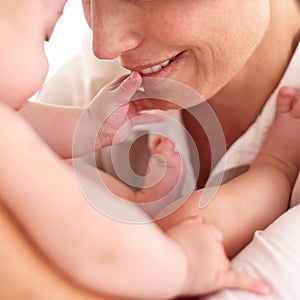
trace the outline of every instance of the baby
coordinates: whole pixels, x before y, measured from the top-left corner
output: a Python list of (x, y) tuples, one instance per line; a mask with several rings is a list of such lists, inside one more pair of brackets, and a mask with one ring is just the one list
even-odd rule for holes
[[(81, 284), (91, 289), (128, 298), (149, 299), (160, 299), (205, 293), (227, 287), (244, 289), (261, 294), (269, 293), (269, 288), (262, 282), (231, 270), (223, 246), (219, 232), (211, 225), (202, 223), (200, 217), (189, 218), (164, 232), (155, 224), (150, 222), (138, 225), (118, 222), (100, 214), (89, 205), (82, 193), (71, 168), (55, 153), (49, 148), (15, 110), (19, 110), (34, 93), (41, 87), (47, 71), (47, 61), (43, 49), (43, 42), (49, 39), (56, 23), (63, 10), (66, 0), (0, 0), (0, 32), (2, 43), (0, 47), (0, 121), (1, 150), (0, 163), (2, 172), (0, 184), (0, 200), (19, 221), (36, 244), (62, 271)], [(55, 132), (55, 141), (48, 134), (50, 146), (56, 145), (57, 154), (65, 158), (70, 154), (74, 130), (83, 110), (52, 107), (32, 104), (33, 117), (35, 108), (41, 114), (40, 120), (32, 118), (33, 123), (40, 125), (42, 135), (51, 131)], [(113, 107), (105, 107), (105, 117), (109, 111), (125, 117), (121, 121), (141, 113), (129, 103), (130, 95), (137, 90), (139, 81), (128, 78), (112, 91)], [(114, 133), (110, 134), (108, 121), (106, 131), (100, 131), (97, 147), (101, 147), (109, 144)], [(113, 196), (104, 189), (98, 198), (109, 199)], [(53, 126), (60, 118), (65, 122), (65, 126), (57, 128)], [(160, 150), (157, 143), (152, 152), (164, 154), (164, 150)], [(143, 211), (133, 208), (132, 213), (143, 216)], [(48, 124), (48, 116), (52, 115), (54, 122)], [(64, 138), (70, 136), (65, 140), (60, 139), (60, 132)], [(130, 191), (125, 196), (131, 198)]]
[[(0, 107), (2, 148), (1, 163), (3, 174), (0, 186), (0, 199), (20, 221), (35, 242), (65, 273), (78, 282), (91, 289), (124, 297), (159, 299), (206, 293), (226, 287), (239, 288), (262, 294), (268, 293), (270, 288), (261, 282), (230, 270), (229, 262), (224, 252), (222, 234), (227, 253), (231, 256), (242, 248), (251, 238), (255, 230), (265, 228), (278, 214), (286, 209), (291, 189), (299, 169), (300, 162), (299, 151), (300, 104), (295, 98), (295, 90), (285, 87), (280, 90), (277, 101), (277, 117), (257, 158), (248, 172), (226, 184), (222, 185), (211, 204), (204, 210), (197, 209), (203, 190), (194, 192), (184, 206), (171, 215), (157, 222), (164, 232), (153, 223), (136, 225), (117, 222), (98, 213), (88, 205), (78, 186), (71, 168), (59, 158), (72, 156), (73, 136), (79, 120), (87, 116), (88, 124), (96, 122), (95, 126), (90, 127), (91, 132), (80, 132), (83, 147), (75, 154), (80, 155), (125, 139), (129, 130), (119, 133), (119, 128), (127, 124), (134, 127), (136, 119), (144, 123), (160, 120), (157, 116), (150, 115), (143, 118), (136, 118), (142, 114), (144, 107), (136, 106), (134, 101), (130, 101), (142, 83), (137, 72), (105, 88), (107, 97), (101, 104), (102, 116), (95, 118), (89, 109), (48, 106), (36, 103), (27, 103), (22, 110), (22, 114), (38, 131), (59, 156), (50, 150), (24, 121), (13, 111), (21, 108), (29, 97), (36, 92), (41, 85), (46, 72), (46, 59), (42, 50), (44, 40), (48, 39), (65, 3), (63, 0), (21, 2), (17, 0), (1, 1), (1, 37), (7, 42), (1, 46), (0, 99), (2, 103)], [(164, 156), (167, 166), (166, 175), (156, 186), (135, 192), (106, 174), (102, 174), (106, 185), (120, 197), (136, 202), (148, 202), (166, 193), (182, 174), (182, 162), (172, 143), (167, 139), (159, 137), (154, 142), (150, 153)], [(98, 198), (110, 199), (112, 195), (103, 189)], [(239, 225), (248, 221), (247, 232), (239, 232)], [(97, 140), (90, 142), (96, 131)], [(143, 215), (143, 211), (137, 210), (133, 213)], [(12, 79), (18, 72), (18, 81)], [(98, 134), (99, 124), (103, 125)], [(222, 233), (209, 224), (215, 225)], [(201, 222), (200, 213), (205, 222)]]

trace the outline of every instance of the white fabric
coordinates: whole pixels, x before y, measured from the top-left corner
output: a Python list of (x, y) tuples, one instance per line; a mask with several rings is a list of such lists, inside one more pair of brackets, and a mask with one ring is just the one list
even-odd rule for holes
[[(263, 298), (248, 293), (236, 291), (225, 291), (204, 299), (208, 300), (221, 299), (266, 299), (270, 300), (281, 299), (298, 299), (300, 294), (300, 260), (298, 256), (300, 252), (300, 212), (300, 206), (295, 204), (300, 201), (300, 178), (298, 178), (297, 184), (294, 190), (291, 205), (295, 206), (277, 220), (263, 232), (257, 232), (253, 240), (238, 256), (234, 258), (232, 264), (233, 268), (244, 271), (255, 276), (262, 278), (273, 285), (273, 292), (271, 296)], [(48, 83), (38, 96), (38, 101), (48, 102), (67, 105), (83, 105), (89, 102), (98, 91), (100, 87), (126, 71), (120, 67), (117, 61), (108, 62), (96, 60), (92, 55), (90, 37), (83, 38), (83, 52), (73, 59), (52, 79)], [(225, 165), (229, 175), (233, 169), (237, 169), (241, 166), (249, 165), (255, 156), (273, 120), (275, 112), (275, 104), (277, 89), (273, 93), (255, 122), (242, 137), (237, 140), (228, 151), (213, 171), (211, 176), (217, 177)], [(192, 167), (194, 163), (190, 158), (184, 129), (179, 124), (174, 131), (174, 124), (158, 124), (151, 126), (139, 126), (133, 134), (129, 137), (128, 144), (132, 138), (140, 133), (158, 130), (162, 133), (166, 133), (180, 146), (180, 152), (184, 154), (187, 165), (187, 174), (184, 185), (183, 194), (189, 193), (194, 186), (195, 180)], [(300, 45), (279, 85), (291, 85), (300, 91)], [(99, 154), (101, 167), (116, 175), (110, 158), (111, 150), (107, 148)], [(116, 165), (122, 169), (124, 161), (122, 154), (126, 147), (126, 143), (117, 149), (113, 158)], [(176, 112), (170, 112), (170, 116), (180, 124), (180, 114)], [(146, 144), (138, 150), (139, 156), (146, 151)]]
[(300, 250), (300, 232), (299, 228), (300, 206), (298, 205), (289, 210), (272, 224), (265, 231), (257, 231), (252, 242), (232, 260), (232, 266), (234, 269), (258, 278), (264, 279), (271, 284), (273, 291), (269, 296), (260, 297), (256, 295), (241, 291), (226, 290), (210, 297), (198, 298), (202, 300), (242, 300), (295, 300), (299, 299), (300, 291), (300, 262), (299, 258)]

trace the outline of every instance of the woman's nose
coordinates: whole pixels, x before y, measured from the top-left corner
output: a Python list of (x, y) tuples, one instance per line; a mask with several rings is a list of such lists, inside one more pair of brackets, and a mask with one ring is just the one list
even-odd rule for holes
[(99, 0), (93, 2), (91, 9), (91, 27), (93, 31), (93, 50), (96, 57), (102, 59), (114, 59), (123, 53), (139, 46), (143, 40), (143, 36), (141, 33), (141, 27), (139, 23), (141, 16), (136, 8), (131, 6), (127, 1), (107, 0)]

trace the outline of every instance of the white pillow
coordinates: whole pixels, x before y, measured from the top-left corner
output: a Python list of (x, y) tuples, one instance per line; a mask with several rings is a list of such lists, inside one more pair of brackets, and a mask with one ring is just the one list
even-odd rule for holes
[(299, 299), (300, 295), (300, 204), (289, 210), (263, 231), (257, 231), (252, 242), (237, 255), (232, 261), (232, 268), (250, 275), (264, 280), (272, 286), (273, 291), (271, 295), (262, 297), (257, 295), (242, 291), (232, 290), (225, 290), (212, 296), (201, 298), (198, 299), (213, 300), (233, 299), (238, 300), (262, 299), (265, 300), (294, 300)]

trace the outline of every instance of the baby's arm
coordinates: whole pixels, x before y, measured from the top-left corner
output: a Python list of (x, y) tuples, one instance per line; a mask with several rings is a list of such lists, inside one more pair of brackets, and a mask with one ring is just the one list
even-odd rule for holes
[[(100, 148), (124, 141), (133, 126), (142, 123), (144, 124), (162, 121), (163, 117), (158, 115), (143, 113), (144, 108), (142, 104), (137, 105), (132, 99), (142, 82), (140, 75), (136, 72), (132, 73), (133, 74), (125, 79), (124, 76), (103, 88), (95, 97), (88, 106), (84, 108), (53, 105), (34, 102), (28, 102), (21, 108), (20, 113), (33, 127), (47, 144), (59, 155), (63, 158), (70, 158), (74, 156), (80, 156), (88, 154)], [(74, 136), (76, 139), (76, 146), (74, 149)]]
[(213, 187), (208, 190), (199, 190), (193, 193), (181, 208), (174, 213), (167, 217), (158, 221), (158, 224), (165, 230), (174, 224), (188, 217), (199, 213), (203, 218), (205, 222), (215, 225), (224, 235), (224, 242), (227, 253), (231, 257), (241, 250), (252, 238), (255, 231), (259, 229), (264, 229), (284, 212), (287, 208), (290, 197), (291, 189), (297, 176), (300, 164), (300, 141), (299, 137), (300, 125), (300, 101), (295, 101), (295, 91), (287, 88), (282, 88), (278, 96), (277, 103), (277, 116), (262, 148), (252, 166), (248, 172), (217, 188), (217, 192), (205, 208), (199, 208), (202, 197), (207, 197), (209, 190), (215, 191)]
[[(71, 169), (46, 147), (42, 142), (18, 116), (7, 108), (0, 104), (0, 117), (1, 121), (0, 134), (2, 142), (0, 161), (2, 173), (0, 184), (0, 197), (2, 202), (18, 219), (39, 247), (69, 276), (86, 287), (106, 293), (141, 299), (161, 299), (174, 297), (180, 294), (191, 294), (204, 292), (214, 287), (210, 281), (204, 286), (203, 275), (208, 275), (202, 272), (203, 257), (196, 255), (204, 249), (202, 244), (207, 240), (202, 240), (196, 236), (187, 236), (181, 237), (182, 231), (197, 232), (202, 230), (213, 238), (207, 246), (219, 249), (214, 256), (224, 262), (216, 269), (213, 264), (211, 268), (218, 280), (213, 281), (217, 288), (224, 286), (241, 288), (261, 293), (265, 293), (265, 286), (260, 282), (230, 271), (220, 241), (215, 236), (212, 228), (197, 222), (192, 222), (174, 227), (166, 235), (152, 223), (130, 224), (111, 219), (99, 213), (88, 203), (77, 185), (76, 177)], [(109, 199), (113, 196), (101, 187), (97, 190), (100, 199)], [(143, 215), (139, 209), (131, 213)], [(213, 253), (207, 250), (208, 255)]]
[(19, 112), (32, 126), (45, 142), (59, 155), (63, 158), (68, 158), (72, 157), (72, 149), (74, 133), (79, 119), (84, 109), (77, 107), (70, 107), (32, 102), (28, 102), (24, 104)]

